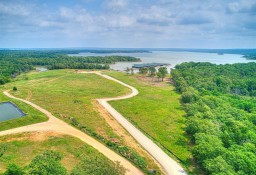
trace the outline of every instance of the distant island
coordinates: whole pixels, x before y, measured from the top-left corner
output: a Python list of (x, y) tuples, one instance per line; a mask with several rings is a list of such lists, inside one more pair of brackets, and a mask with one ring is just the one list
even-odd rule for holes
[(256, 54), (247, 54), (249, 55), (244, 55), (243, 57), (249, 60), (256, 60)]

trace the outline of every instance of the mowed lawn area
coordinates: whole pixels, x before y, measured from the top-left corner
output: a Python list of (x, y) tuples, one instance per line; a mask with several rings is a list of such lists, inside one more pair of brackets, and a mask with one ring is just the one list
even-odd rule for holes
[(188, 148), (188, 139), (185, 135), (184, 131), (185, 123), (185, 119), (184, 115), (185, 113), (182, 109), (179, 101), (180, 95), (176, 93), (173, 86), (168, 83), (161, 82), (157, 83), (151, 84), (150, 79), (146, 81), (139, 77), (139, 75), (135, 75), (133, 76), (118, 72), (107, 72), (106, 74), (111, 76), (128, 84), (138, 89), (139, 90), (139, 94), (131, 99), (127, 99), (119, 101), (113, 101), (109, 103), (124, 116), (128, 119), (144, 132), (146, 133), (181, 160), (185, 166), (189, 166), (190, 164), (191, 153)]
[(14, 86), (19, 90), (10, 92), (15, 96), (26, 99), (44, 108), (49, 111), (55, 116), (60, 118), (71, 123), (70, 118), (74, 118), (82, 125), (102, 135), (114, 136), (111, 128), (94, 108), (92, 101), (97, 98), (108, 97), (113, 97), (125, 94), (129, 92), (129, 90), (123, 86), (94, 74), (79, 74), (72, 70), (53, 70), (55, 71), (39, 72), (32, 72), (18, 78), (21, 80), (8, 84), (10, 89)]
[[(0, 161), (0, 174), (6, 170), (7, 166), (13, 163), (23, 167), (28, 165), (34, 157), (46, 151), (47, 150), (51, 150), (59, 152), (63, 155), (63, 159), (61, 161), (62, 165), (66, 167), (69, 173), (82, 159), (88, 158), (88, 159), (98, 156), (106, 162), (111, 162), (110, 160), (93, 148), (80, 140), (76, 138), (64, 135), (60, 135), (55, 133), (49, 133), (27, 133), (12, 135), (4, 136), (0, 137), (0, 148), (5, 147), (5, 151), (1, 152)], [(98, 165), (94, 165), (92, 161), (92, 166), (100, 166)]]
[(3, 102), (11, 102), (17, 105), (26, 115), (20, 118), (17, 118), (1, 122), (0, 123), (0, 131), (11, 129), (19, 127), (37, 123), (47, 121), (48, 119), (48, 117), (44, 115), (44, 114), (37, 110), (32, 107), (31, 106), (17, 100), (12, 99), (8, 97), (3, 94), (3, 89), (6, 87), (0, 87), (0, 103)]

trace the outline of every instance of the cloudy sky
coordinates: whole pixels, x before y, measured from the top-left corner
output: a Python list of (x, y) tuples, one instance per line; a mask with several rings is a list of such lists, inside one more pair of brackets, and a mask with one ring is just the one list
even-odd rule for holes
[(102, 47), (115, 48), (119, 47), (140, 48), (152, 47), (161, 48), (256, 48), (256, 0), (0, 0), (0, 48), (10, 47), (13, 48), (34, 48), (38, 47), (42, 48), (59, 47)]

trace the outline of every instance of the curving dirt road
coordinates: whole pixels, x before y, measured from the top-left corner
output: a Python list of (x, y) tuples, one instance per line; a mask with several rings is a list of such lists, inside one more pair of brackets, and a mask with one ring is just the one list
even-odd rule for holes
[(9, 97), (15, 99), (19, 100), (30, 105), (43, 113), (49, 117), (49, 119), (47, 122), (39, 123), (22, 127), (12, 129), (3, 131), (0, 132), (0, 136), (12, 134), (25, 132), (42, 131), (51, 131), (65, 134), (70, 135), (76, 137), (80, 139), (89, 145), (90, 145), (96, 149), (107, 157), (111, 160), (120, 162), (120, 163), (123, 167), (127, 169), (127, 175), (143, 175), (143, 173), (136, 167), (127, 160), (108, 148), (96, 140), (86, 134), (75, 128), (69, 125), (63, 121), (53, 116), (50, 112), (31, 102), (26, 100), (15, 97), (8, 93), (8, 91), (4, 91), (4, 94)]
[(100, 104), (121, 124), (135, 139), (139, 143), (143, 146), (145, 150), (155, 158), (162, 167), (166, 174), (171, 175), (182, 175), (186, 174), (186, 173), (182, 167), (175, 161), (171, 158), (160, 148), (150, 139), (146, 136), (138, 129), (135, 127), (109, 104), (108, 101), (118, 100), (130, 98), (137, 95), (139, 93), (137, 89), (114, 78), (100, 73), (96, 72), (96, 74), (105, 78), (116, 82), (132, 90), (132, 91), (129, 95), (113, 98), (97, 99)]
[[(7, 90), (3, 93), (11, 98), (13, 98), (24, 102), (32, 106), (48, 116), (49, 120), (46, 122), (31, 125), (13, 129), (0, 132), (0, 136), (4, 135), (24, 132), (39, 131), (52, 131), (70, 135), (76, 137), (80, 139), (86, 143), (92, 146), (111, 160), (114, 161), (118, 161), (128, 170), (127, 174), (139, 175), (143, 173), (137, 168), (124, 158), (120, 156), (91, 137), (77, 129), (69, 125), (63, 121), (55, 117), (48, 111), (33, 103), (26, 100), (15, 97), (9, 94)], [(137, 89), (118, 80), (109, 76), (102, 74), (98, 72), (79, 72), (82, 73), (94, 73), (105, 78), (116, 82), (124, 86), (129, 88), (132, 92), (129, 94), (124, 96), (113, 98), (109, 98), (97, 99), (98, 102), (130, 133), (148, 152), (150, 154), (155, 158), (162, 167), (166, 174), (171, 175), (182, 175), (186, 174), (182, 167), (175, 161), (171, 158), (162, 150), (151, 140), (147, 137), (139, 130), (135, 127), (119, 113), (107, 102), (109, 101), (118, 100), (130, 98), (137, 95), (139, 93)]]

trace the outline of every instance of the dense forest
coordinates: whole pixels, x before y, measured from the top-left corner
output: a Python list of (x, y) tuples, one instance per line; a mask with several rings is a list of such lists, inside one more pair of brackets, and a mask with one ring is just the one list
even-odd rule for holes
[(77, 51), (67, 50), (0, 50), (0, 85), (5, 83), (11, 81), (11, 78), (15, 77), (23, 72), (27, 72), (34, 69), (35, 66), (44, 66), (50, 69), (109, 69), (109, 64), (112, 64), (116, 62), (134, 62), (141, 61), (137, 58), (126, 56), (89, 56), (85, 57), (81, 56), (68, 56), (67, 53), (77, 53)]
[(256, 63), (225, 65), (217, 65), (209, 63), (195, 63), (191, 62), (178, 65), (172, 71), (173, 78), (177, 91), (181, 93), (181, 101), (187, 114), (187, 119), (186, 132), (190, 137), (193, 145), (192, 152), (196, 160), (202, 169), (206, 174), (221, 175), (232, 175), (236, 174), (241, 175), (256, 175), (256, 116)]

